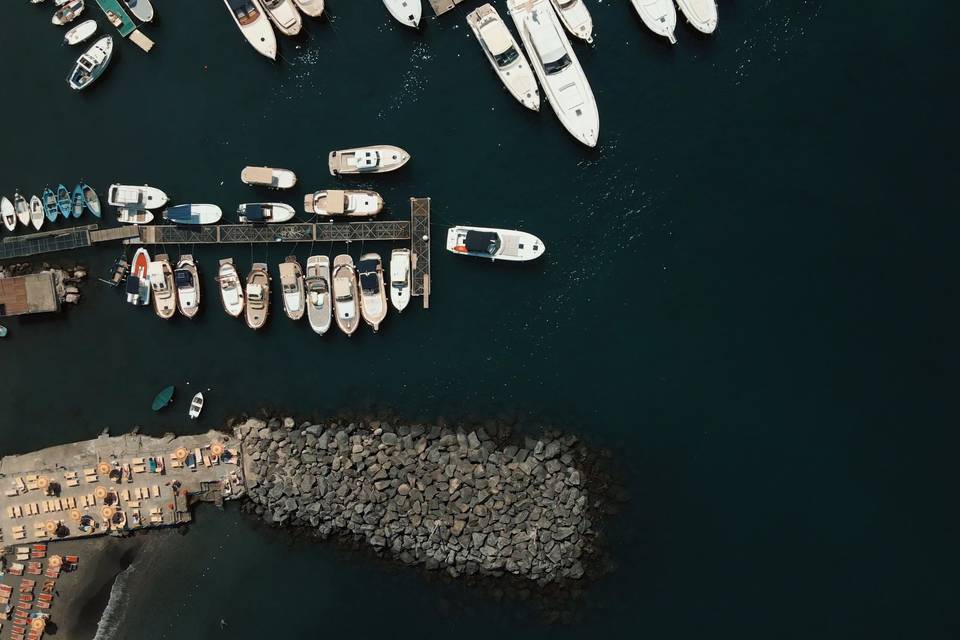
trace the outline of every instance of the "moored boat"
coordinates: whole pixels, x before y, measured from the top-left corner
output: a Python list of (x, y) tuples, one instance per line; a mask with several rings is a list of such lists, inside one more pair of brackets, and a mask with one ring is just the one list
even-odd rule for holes
[(175, 387), (171, 385), (161, 390), (156, 396), (152, 404), (152, 408), (154, 412), (161, 410), (171, 402), (175, 391)]
[(17, 219), (16, 212), (12, 203), (5, 195), (0, 200), (0, 216), (4, 225), (8, 231), (16, 231)]
[(223, 307), (227, 314), (233, 317), (239, 317), (244, 311), (244, 294), (243, 287), (236, 269), (231, 258), (226, 258), (219, 261), (218, 275), (216, 279), (218, 283)]
[(177, 297), (177, 306), (180, 314), (187, 318), (192, 318), (196, 316), (201, 300), (200, 282), (196, 262), (191, 254), (183, 254), (179, 259), (174, 274), (174, 280)]
[(456, 254), (487, 258), (494, 260), (519, 261), (531, 261), (543, 255), (545, 247), (542, 241), (534, 235), (520, 231), (479, 227), (457, 226), (448, 230), (446, 248)]
[(62, 5), (53, 15), (51, 22), (55, 25), (61, 26), (69, 23), (76, 19), (83, 11), (85, 7), (84, 0), (71, 0)]
[(110, 185), (108, 192), (108, 205), (133, 209), (155, 209), (164, 206), (168, 201), (168, 196), (160, 189), (146, 185), (140, 186), (117, 184)]
[(70, 87), (75, 90), (83, 90), (100, 77), (109, 64), (112, 56), (113, 46), (113, 37), (108, 35), (96, 41), (85, 53), (80, 56), (67, 80)]
[(294, 0), (298, 9), (306, 15), (312, 17), (319, 17), (322, 15), (324, 8), (324, 0)]
[(35, 230), (39, 231), (43, 225), (45, 220), (43, 203), (39, 197), (34, 194), (29, 201), (30, 213), (30, 221)]
[(193, 396), (188, 412), (188, 416), (192, 419), (197, 419), (200, 415), (203, 409), (204, 403), (204, 396), (202, 392), (199, 392)]
[(74, 218), (79, 218), (83, 213), (85, 206), (85, 199), (82, 186), (78, 184), (75, 187), (72, 193), (71, 202), (71, 213)]
[(328, 256), (310, 256), (307, 261), (305, 282), (307, 315), (309, 323), (313, 331), (321, 336), (330, 328), (332, 313), (331, 315), (332, 300), (330, 294), (330, 262)]
[(383, 210), (383, 199), (377, 192), (365, 190), (323, 190), (304, 196), (304, 208), (306, 212), (322, 216), (341, 216), (362, 218), (375, 216)]
[(56, 192), (57, 206), (61, 216), (66, 219), (70, 219), (72, 212), (72, 200), (69, 192), (63, 184), (59, 184)]
[(498, 77), (514, 98), (526, 107), (538, 112), (540, 104), (539, 91), (535, 77), (524, 54), (506, 25), (492, 5), (484, 4), (467, 15), (467, 21), (479, 43), (482, 50)]
[(154, 308), (157, 316), (163, 319), (171, 319), (176, 312), (177, 304), (172, 271), (167, 254), (157, 254), (149, 264), (147, 273), (149, 278)]
[(270, 301), (270, 289), (269, 285), (270, 279), (266, 263), (254, 263), (247, 278), (246, 291), (245, 319), (248, 326), (256, 331), (265, 325), (268, 317)]
[(81, 183), (82, 190), (86, 206), (94, 216), (101, 217), (101, 207), (99, 198), (94, 189), (85, 183)]
[(90, 19), (82, 22), (69, 30), (64, 37), (64, 42), (71, 46), (82, 43), (96, 33), (97, 29), (97, 24), (94, 20)]
[(404, 150), (398, 147), (389, 145), (376, 145), (365, 147), (332, 151), (329, 155), (328, 162), (331, 175), (350, 174), (383, 173), (398, 169), (409, 161), (410, 155)]
[(148, 210), (144, 209), (123, 208), (118, 209), (117, 221), (126, 224), (148, 224), (154, 220), (154, 214)]
[(269, 223), (281, 223), (292, 219), (295, 215), (295, 210), (290, 206), (283, 203), (245, 203), (238, 207), (239, 222), (244, 223), (260, 224)]
[(30, 209), (27, 201), (21, 193), (15, 192), (13, 202), (14, 208), (17, 219), (22, 226), (30, 227)]
[(351, 336), (357, 329), (359, 322), (359, 296), (356, 273), (352, 258), (346, 254), (342, 254), (335, 257), (333, 266), (332, 283), (334, 298), (334, 313), (338, 327), (348, 336)]
[(222, 216), (222, 211), (219, 206), (211, 204), (185, 204), (167, 208), (162, 215), (163, 219), (178, 225), (194, 225), (213, 224), (220, 220)]
[(279, 31), (285, 35), (290, 36), (294, 36), (298, 34), (302, 27), (302, 18), (291, 0), (261, 0), (261, 3), (272, 21)]
[(687, 20), (694, 28), (703, 33), (710, 34), (714, 32), (718, 23), (718, 10), (715, 0), (676, 0), (677, 4)]
[(417, 28), (422, 15), (422, 9), (421, 0), (383, 0), (384, 4), (392, 16), (400, 23), (413, 28)]
[(45, 188), (42, 195), (42, 199), (47, 220), (53, 223), (59, 216), (59, 207), (58, 207), (56, 194), (49, 188)]
[(362, 255), (357, 265), (357, 269), (360, 286), (360, 298), (361, 314), (363, 318), (376, 332), (386, 316), (388, 308), (384, 285), (382, 261), (379, 254), (373, 252)]
[(5, 326), (1, 325), (0, 326), (0, 338), (4, 338), (7, 336), (8, 332), (7, 328)]
[(246, 166), (241, 172), (241, 181), (250, 186), (262, 186), (277, 189), (288, 189), (294, 187), (297, 181), (297, 175), (292, 171), (287, 169), (267, 167)]
[(282, 299), (285, 312), (290, 319), (297, 320), (303, 318), (305, 298), (303, 272), (295, 256), (289, 256), (279, 266)]
[(587, 42), (592, 44), (592, 33), (593, 27), (592, 18), (583, 0), (551, 0), (552, 4), (564, 26), (570, 34)]
[(151, 288), (150, 290), (148, 271), (150, 262), (150, 257), (146, 248), (140, 247), (135, 253), (131, 264), (130, 273), (127, 279), (127, 302), (134, 305), (148, 305), (150, 301)]
[(411, 289), (411, 253), (409, 249), (394, 249), (391, 254), (390, 265), (390, 295), (391, 303), (398, 312), (402, 312), (409, 304)]
[(139, 21), (147, 23), (151, 22), (154, 18), (155, 12), (150, 0), (123, 0), (124, 3), (130, 11)]
[(636, 12), (644, 23), (653, 33), (666, 37), (672, 45), (678, 41), (674, 34), (676, 26), (676, 10), (672, 0), (631, 0)]
[(259, 0), (224, 0), (230, 14), (236, 24), (250, 45), (260, 53), (272, 60), (276, 60), (277, 48), (276, 37), (270, 22)]

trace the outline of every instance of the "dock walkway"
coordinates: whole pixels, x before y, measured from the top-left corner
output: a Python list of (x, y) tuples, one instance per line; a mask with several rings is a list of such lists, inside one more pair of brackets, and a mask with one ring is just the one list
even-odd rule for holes
[(173, 225), (145, 225), (140, 227), (139, 239), (126, 240), (126, 244), (229, 243), (300, 242), (342, 241), (409, 240), (411, 223), (407, 221), (380, 221), (376, 222), (269, 224), (265, 225), (243, 224), (208, 225), (193, 227)]
[(429, 308), (429, 299), (431, 280), (430, 231), (430, 213), (431, 199), (410, 197), (412, 226), (411, 241), (412, 263), (413, 270), (411, 286), (411, 295), (416, 296), (423, 296), (423, 308)]

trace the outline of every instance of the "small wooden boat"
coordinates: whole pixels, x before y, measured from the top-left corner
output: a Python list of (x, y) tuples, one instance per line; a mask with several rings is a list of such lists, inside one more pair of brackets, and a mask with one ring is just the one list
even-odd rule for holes
[(71, 217), (72, 209), (72, 202), (69, 191), (67, 189), (63, 184), (59, 184), (57, 190), (57, 205), (60, 213), (63, 218), (68, 219)]
[(82, 43), (96, 33), (97, 29), (97, 24), (95, 20), (89, 19), (70, 29), (65, 35), (64, 40), (65, 44), (72, 46)]
[(127, 278), (130, 269), (130, 265), (125, 256), (121, 255), (116, 260), (109, 274), (109, 279), (98, 278), (99, 281), (109, 285), (112, 287), (116, 287)]
[(363, 254), (357, 264), (357, 271), (359, 275), (361, 312), (363, 318), (376, 332), (386, 316), (388, 307), (384, 284), (382, 261), (380, 255), (376, 253)]
[(383, 198), (376, 191), (360, 190), (323, 190), (304, 196), (304, 208), (306, 212), (322, 216), (342, 216), (358, 218), (372, 217), (383, 211)]
[(54, 14), (51, 20), (52, 23), (59, 26), (64, 25), (76, 19), (84, 11), (84, 0), (71, 0), (60, 7)]
[(30, 215), (30, 221), (34, 228), (38, 231), (41, 229), (45, 220), (43, 203), (39, 197), (34, 194), (29, 201)]
[(191, 254), (183, 254), (178, 261), (174, 274), (174, 279), (177, 295), (177, 306), (180, 314), (187, 318), (194, 318), (198, 311), (201, 299), (200, 282), (196, 262)]
[(150, 295), (151, 291), (149, 281), (148, 272), (150, 261), (150, 256), (145, 247), (141, 247), (135, 252), (132, 263), (130, 274), (127, 278), (127, 285), (126, 289), (127, 297), (127, 302), (134, 305), (148, 305), (150, 302)]
[(303, 317), (305, 300), (304, 283), (302, 270), (295, 256), (289, 256), (279, 266), (282, 299), (285, 312), (291, 320), (298, 320)]
[(238, 317), (243, 313), (244, 307), (244, 292), (237, 272), (234, 266), (232, 258), (220, 259), (217, 280), (219, 286), (222, 304), (227, 314), (233, 317)]
[(222, 211), (219, 206), (211, 204), (185, 204), (167, 208), (161, 216), (166, 220), (175, 224), (184, 225), (195, 225), (212, 224), (218, 222), (222, 217)]
[(322, 15), (324, 8), (324, 0), (294, 0), (299, 10), (306, 15), (312, 17), (319, 17)]
[(108, 35), (99, 39), (83, 54), (77, 60), (76, 64), (67, 79), (68, 85), (74, 90), (82, 90), (88, 87), (101, 76), (112, 58), (113, 44), (113, 37)]
[(94, 216), (101, 217), (101, 207), (98, 195), (96, 193), (92, 187), (85, 183), (81, 183), (82, 190), (86, 206)]
[(157, 394), (152, 404), (153, 411), (159, 411), (165, 407), (171, 402), (174, 395), (175, 387), (171, 385), (164, 388)]
[(281, 203), (245, 203), (238, 207), (239, 222), (243, 223), (262, 224), (269, 223), (281, 223), (290, 220), (294, 217), (296, 212), (291, 206)]
[(118, 211), (117, 221), (125, 224), (148, 224), (153, 221), (154, 217), (153, 213), (145, 209), (140, 209), (120, 208)]
[(74, 218), (79, 218), (83, 213), (85, 206), (85, 199), (82, 186), (78, 184), (72, 192), (72, 198), (71, 213)]
[(26, 199), (18, 192), (16, 192), (13, 200), (16, 216), (19, 222), (23, 226), (30, 226), (30, 208)]
[(162, 319), (171, 319), (176, 312), (177, 304), (172, 271), (167, 254), (159, 254), (154, 257), (154, 261), (150, 262), (148, 269), (148, 275), (152, 292), (153, 303), (156, 314)]
[(332, 315), (332, 300), (330, 294), (330, 262), (328, 256), (310, 256), (307, 261), (305, 283), (308, 320), (313, 331), (320, 335), (324, 334), (330, 327)]
[(241, 181), (246, 184), (252, 186), (260, 186), (277, 189), (289, 189), (296, 185), (297, 181), (297, 176), (293, 171), (286, 169), (267, 167), (246, 166), (241, 172)]
[(411, 253), (409, 249), (394, 249), (391, 254), (390, 267), (390, 295), (391, 303), (398, 312), (402, 312), (409, 304), (411, 289)]
[(5, 195), (0, 200), (0, 218), (2, 218), (3, 225), (7, 228), (8, 231), (16, 231), (17, 219), (16, 212), (12, 203)]
[(59, 208), (57, 202), (57, 198), (53, 190), (45, 187), (42, 196), (46, 219), (51, 222), (55, 221), (59, 215)]
[(141, 22), (148, 23), (152, 21), (154, 17), (154, 9), (150, 1), (151, 0), (123, 0), (126, 5), (134, 16)]
[(346, 254), (335, 256), (333, 273), (334, 310), (337, 324), (347, 336), (352, 336), (358, 327), (360, 315), (359, 310), (359, 296), (356, 273), (352, 258)]
[(246, 287), (246, 306), (245, 319), (248, 326), (256, 331), (265, 325), (268, 317), (270, 301), (270, 289), (269, 285), (270, 279), (266, 263), (254, 263), (248, 276)]
[(410, 155), (404, 150), (399, 147), (388, 145), (371, 146), (330, 152), (328, 162), (331, 175), (350, 174), (382, 173), (397, 170), (409, 161)]
[(194, 395), (189, 408), (188, 414), (191, 419), (197, 419), (201, 414), (204, 404), (204, 397), (202, 392)]

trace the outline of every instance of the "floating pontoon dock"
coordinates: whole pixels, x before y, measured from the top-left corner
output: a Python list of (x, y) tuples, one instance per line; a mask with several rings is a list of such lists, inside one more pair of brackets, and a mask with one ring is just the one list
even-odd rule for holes
[(0, 260), (11, 259), (80, 248), (88, 247), (95, 243), (119, 240), (140, 236), (138, 230), (134, 227), (122, 227), (100, 230), (96, 224), (75, 227), (67, 229), (22, 235), (4, 238), (0, 244)]
[(106, 15), (108, 11), (113, 13), (121, 20), (121, 24), (117, 28), (122, 37), (129, 37), (130, 40), (146, 52), (148, 52), (154, 47), (154, 42), (137, 30), (137, 25), (120, 4), (119, 0), (95, 0)]

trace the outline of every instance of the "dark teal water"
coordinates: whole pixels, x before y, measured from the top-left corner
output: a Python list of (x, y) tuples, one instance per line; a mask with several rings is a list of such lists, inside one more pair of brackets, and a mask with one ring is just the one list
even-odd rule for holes
[[(226, 318), (211, 295), (216, 260), (231, 254), (243, 270), (254, 259), (277, 263), (294, 250), (304, 261), (310, 246), (166, 247), (173, 256), (194, 249), (205, 277), (208, 306), (197, 320), (165, 322), (124, 304), (119, 293), (91, 281), (81, 306), (60, 317), (6, 322), (12, 333), (0, 346), (0, 449), (21, 451), (140, 424), (148, 433), (214, 427), (227, 416), (271, 405), (303, 416), (390, 411), (416, 419), (509, 420), (530, 429), (556, 424), (616, 453), (632, 502), (605, 526), (617, 569), (589, 591), (573, 625), (545, 627), (526, 605), (450, 588), (320, 545), (294, 545), (230, 512), (203, 511), (179, 551), (151, 564), (149, 592), (134, 595), (115, 638), (216, 638), (221, 617), (233, 638), (259, 638), (289, 629), (291, 636), (520, 637), (952, 638), (957, 636), (956, 471), (956, 237), (956, 7), (941, 2), (720, 1), (719, 33), (703, 39), (681, 25), (673, 49), (646, 33), (625, 0), (589, 1), (596, 25), (594, 47), (576, 46), (601, 110), (601, 145), (590, 151), (569, 138), (549, 110), (527, 114), (496, 84), (462, 17), (475, 1), (413, 33), (394, 25), (376, 0), (330, 0), (331, 20), (309, 25), (305, 38), (282, 42), (282, 63), (261, 60), (241, 38), (220, 1), (156, 2), (161, 20), (144, 30), (159, 43), (149, 56), (122, 42), (110, 71), (90, 93), (74, 96), (63, 83), (73, 59), (44, 9), (10, 1), (0, 49), (8, 63), (0, 119), (2, 193), (85, 179), (103, 192), (111, 181), (158, 184), (181, 202), (217, 202), (226, 210), (254, 198), (237, 173), (247, 163), (289, 166), (310, 190), (329, 186), (327, 150), (382, 141), (407, 147), (415, 158), (402, 172), (364, 183), (382, 191), (394, 217), (406, 217), (409, 195), (433, 197), (435, 230), (433, 308), (390, 316), (380, 335), (318, 337), (275, 312), (262, 334)], [(518, 268), (457, 259), (442, 252), (442, 232), (452, 222), (523, 228), (541, 235), (549, 248), (545, 260)], [(108, 268), (119, 249), (103, 247), (74, 254), (97, 274)], [(186, 399), (196, 388), (211, 389), (201, 425), (187, 424)], [(180, 401), (159, 417), (148, 411), (154, 392), (175, 382)], [(348, 247), (387, 254), (391, 244)], [(343, 245), (313, 247), (314, 252), (340, 253)]]

